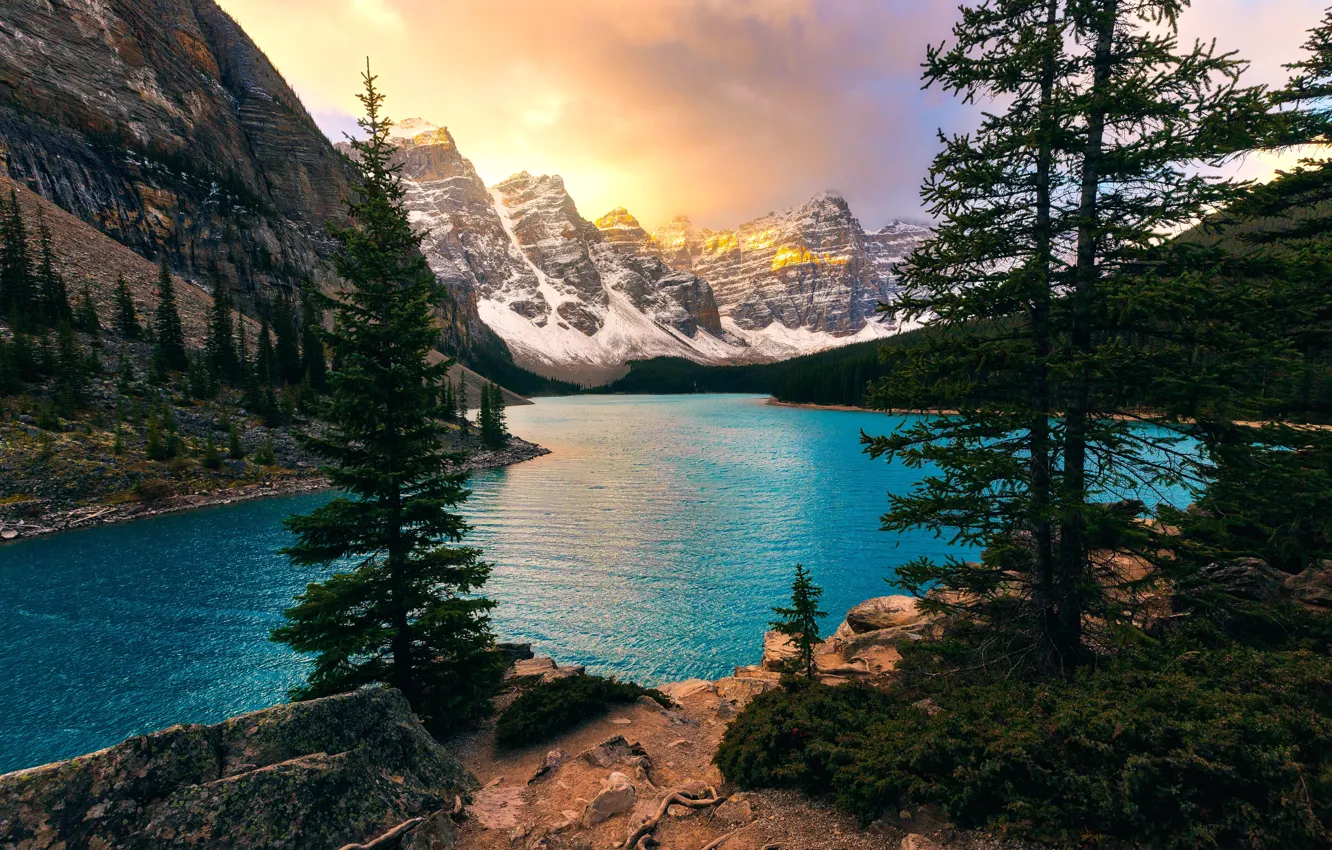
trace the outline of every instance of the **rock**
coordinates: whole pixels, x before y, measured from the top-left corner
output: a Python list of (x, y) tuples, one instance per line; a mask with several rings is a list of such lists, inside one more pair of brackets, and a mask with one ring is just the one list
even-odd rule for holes
[(737, 713), (736, 709), (733, 703), (724, 697), (718, 699), (717, 710), (717, 714), (720, 719), (730, 719), (735, 717)]
[(400, 841), (399, 846), (402, 850), (450, 850), (457, 846), (457, 832), (448, 810), (441, 810), (409, 830)]
[(370, 840), (384, 833), (386, 824), (397, 824), (450, 807), (456, 793), (468, 793), (478, 783), (453, 756), (425, 732), (398, 691), (365, 688), (355, 693), (281, 706), (241, 716), (212, 726), (185, 725), (130, 739), (111, 748), (78, 758), (0, 776), (0, 845), (36, 850), (64, 847), (101, 847), (134, 850), (172, 846), (326, 848)]
[(584, 827), (589, 828), (605, 821), (614, 816), (632, 810), (637, 800), (637, 795), (635, 787), (628, 777), (621, 773), (615, 772), (603, 781), (601, 790), (586, 806), (582, 821)]
[(715, 693), (716, 689), (711, 681), (699, 679), (692, 679), (661, 686), (657, 689), (678, 703), (702, 693)]
[(584, 674), (585, 668), (581, 666), (571, 666), (559, 667), (552, 657), (535, 657), (516, 660), (505, 676), (510, 681), (519, 684), (534, 684), (538, 682), (547, 682), (566, 677)]
[(647, 694), (643, 694), (636, 699), (637, 704), (643, 706), (656, 713), (667, 714), (669, 711), (656, 700)]
[(548, 776), (569, 758), (569, 754), (561, 748), (557, 748), (548, 752), (542, 764), (537, 770), (527, 784), (532, 784), (543, 778)]
[(943, 850), (942, 846), (925, 836), (917, 833), (912, 833), (903, 838), (901, 844), (901, 850)]
[(507, 643), (501, 642), (495, 644), (495, 650), (507, 659), (510, 664), (523, 660), (529, 660), (534, 658), (534, 654), (530, 643)]
[(626, 763), (636, 758), (647, 758), (647, 751), (637, 742), (629, 742), (622, 736), (618, 735), (604, 741), (600, 744), (580, 754), (579, 759), (592, 765), (604, 768)]
[(743, 708), (751, 699), (759, 694), (774, 690), (780, 686), (780, 682), (777, 678), (769, 679), (762, 679), (743, 677), (727, 677), (717, 681), (715, 685), (717, 693), (725, 701), (729, 701), (733, 707)]
[(611, 723), (614, 725), (618, 725), (623, 726), (632, 725), (633, 721), (631, 719), (622, 717), (615, 717), (617, 718), (612, 718)]
[(885, 629), (924, 624), (927, 618), (918, 609), (917, 600), (911, 596), (893, 595), (870, 599), (855, 606), (848, 611), (845, 622), (851, 632), (858, 634)]
[(666, 811), (668, 815), (675, 818), (683, 818), (693, 814), (695, 810), (691, 808), (677, 804), (671, 804)]
[(930, 698), (926, 698), (913, 703), (913, 706), (923, 711), (929, 716), (933, 717), (943, 710)]
[(751, 822), (754, 818), (752, 806), (746, 795), (738, 792), (716, 807), (714, 814), (720, 820), (733, 826), (739, 826)]
[(796, 648), (788, 636), (774, 630), (770, 630), (764, 634), (763, 655), (760, 666), (763, 670), (778, 672), (785, 671), (792, 661), (796, 659), (798, 653)]
[(1257, 558), (1240, 558), (1227, 562), (1208, 564), (1199, 571), (1201, 576), (1211, 582), (1225, 592), (1238, 598), (1254, 601), (1267, 601), (1275, 598), (1279, 595), (1281, 587), (1277, 574), (1265, 561)]
[(1332, 609), (1332, 564), (1326, 561), (1318, 561), (1300, 573), (1286, 576), (1283, 582), (1283, 590), (1294, 602), (1310, 608), (1322, 610)]

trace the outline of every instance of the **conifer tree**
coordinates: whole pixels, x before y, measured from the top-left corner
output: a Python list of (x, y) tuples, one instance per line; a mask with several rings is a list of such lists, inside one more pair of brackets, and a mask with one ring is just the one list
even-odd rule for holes
[(457, 388), (455, 394), (457, 402), (457, 412), (458, 422), (462, 431), (465, 433), (468, 429), (470, 423), (468, 418), (469, 408), (466, 380), (466, 373), (460, 370), (457, 382)]
[(13, 346), (5, 342), (4, 338), (0, 338), (0, 396), (7, 396), (16, 394), (21, 390), (22, 386), (17, 365), (13, 355)]
[(336, 269), (351, 286), (337, 298), (321, 300), (335, 318), (329, 340), (336, 366), (330, 373), (330, 431), (307, 442), (311, 450), (328, 461), (325, 470), (334, 486), (346, 493), (309, 515), (288, 519), (299, 541), (284, 551), (295, 565), (321, 566), (352, 559), (355, 567), (307, 588), (273, 636), (300, 651), (316, 653), (314, 669), (298, 696), (311, 697), (350, 690), (370, 683), (387, 683), (402, 691), (430, 728), (441, 731), (487, 712), (502, 666), (494, 652), (487, 614), (494, 604), (477, 593), (490, 574), (477, 549), (458, 545), (469, 527), (453, 509), (468, 497), (464, 477), (445, 472), (451, 458), (442, 448), (437, 398), (450, 363), (430, 364), (426, 357), (440, 334), (431, 312), (444, 294), (419, 251), (420, 236), (413, 231), (403, 204), (404, 191), (375, 79), (367, 69), (364, 76), (365, 140), (352, 142), (357, 154), (353, 197), (347, 201), (351, 227), (330, 230), (339, 244)]
[(36, 274), (40, 312), (45, 323), (52, 326), (59, 326), (60, 322), (73, 322), (73, 314), (69, 300), (67, 287), (62, 274), (55, 268), (54, 253), (49, 230), (43, 217), (39, 216), (38, 221), (39, 243), (39, 255)]
[(478, 429), (483, 444), (490, 448), (494, 443), (494, 436), (492, 432), (491, 407), (491, 397), (488, 384), (483, 383), (481, 388), (477, 421)]
[[(1217, 373), (1182, 374), (1182, 338), (1201, 348), (1223, 342), (1199, 336), (1208, 325), (1185, 326), (1179, 317), (1222, 308), (1188, 270), (1189, 253), (1175, 250), (1165, 236), (1235, 195), (1233, 185), (1198, 173), (1252, 143), (1245, 131), (1263, 125), (1264, 95), (1237, 82), (1244, 63), (1204, 43), (1181, 48), (1175, 34), (1180, 0), (986, 0), (963, 8), (951, 47), (929, 49), (926, 84), (1006, 107), (984, 117), (977, 133), (947, 138), (922, 190), (939, 224), (934, 237), (911, 254), (904, 270), (905, 295), (892, 309), (935, 328), (920, 347), (891, 351), (892, 372), (870, 394), (873, 407), (910, 406), (923, 398), (958, 415), (929, 417), (897, 435), (864, 438), (870, 455), (936, 469), (910, 493), (891, 496), (884, 529), (926, 528), (986, 549), (981, 561), (918, 559), (898, 571), (909, 587), (954, 591), (925, 598), (925, 608), (970, 614), (986, 624), (979, 656), (990, 662), (1070, 672), (1086, 660), (1088, 624), (1100, 630), (1098, 645), (1112, 645), (1142, 584), (1119, 572), (1115, 553), (1154, 553), (1151, 529), (1136, 521), (1143, 507), (1106, 498), (1139, 482), (1178, 483), (1193, 473), (1187, 455), (1174, 450), (1189, 416), (1225, 414), (1227, 386)], [(1121, 417), (1154, 393), (1166, 430), (1142, 430)]]
[(162, 428), (155, 405), (149, 408), (146, 426), (146, 441), (145, 454), (148, 460), (163, 461), (169, 458), (166, 441), (164, 437)]
[(822, 594), (822, 589), (814, 584), (810, 575), (801, 564), (797, 564), (792, 589), (791, 605), (787, 607), (774, 607), (773, 611), (781, 618), (770, 624), (775, 631), (788, 637), (796, 651), (796, 659), (799, 670), (812, 680), (816, 677), (815, 650), (820, 643), (818, 619), (827, 614), (818, 608), (818, 601)]
[(61, 321), (57, 334), (58, 339), (55, 368), (54, 398), (58, 413), (65, 418), (70, 418), (81, 403), (86, 381), (84, 372), (85, 362), (78, 349), (72, 328), (68, 321)]
[(223, 282), (219, 281), (215, 284), (213, 303), (210, 309), (204, 353), (209, 374), (215, 383), (236, 384), (240, 376), (240, 363), (237, 353), (233, 326), (231, 294)]
[(261, 321), (258, 335), (257, 352), (255, 360), (255, 374), (260, 387), (271, 387), (278, 379), (271, 328), (266, 311), (261, 314)]
[(123, 275), (118, 277), (116, 291), (116, 332), (123, 338), (133, 340), (140, 339), (143, 335), (143, 328), (139, 322), (134, 302)]
[(231, 459), (240, 460), (245, 457), (245, 451), (240, 436), (240, 432), (234, 421), (228, 423), (228, 455)]
[(308, 380), (311, 387), (316, 391), (321, 392), (325, 389), (327, 368), (324, 345), (322, 338), (322, 317), (316, 310), (313, 299), (307, 296), (302, 301), (301, 368), (303, 377)]
[(0, 211), (0, 301), (0, 309), (24, 322), (35, 319), (35, 294), (33, 290), (33, 273), (25, 223), (15, 188), (11, 187), (8, 207)]
[(492, 401), (491, 405), (492, 427), (498, 445), (503, 445), (508, 442), (507, 420), (505, 410), (505, 403), (502, 388), (496, 384), (492, 384)]
[(158, 301), (154, 324), (154, 335), (155, 339), (154, 360), (159, 369), (179, 372), (188, 368), (189, 361), (185, 346), (183, 328), (174, 290), (174, 285), (164, 255), (160, 267), (157, 288)]
[(201, 459), (201, 465), (206, 468), (212, 470), (217, 470), (221, 468), (222, 464), (222, 458), (211, 431), (207, 436)]
[(96, 308), (93, 301), (88, 284), (85, 282), (80, 295), (78, 308), (74, 317), (78, 329), (89, 335), (94, 340), (99, 340), (101, 331), (101, 325)]
[(273, 329), (275, 338), (274, 353), (274, 364), (275, 380), (289, 385), (299, 384), (303, 374), (298, 334), (289, 300), (284, 295), (277, 302), (273, 310)]

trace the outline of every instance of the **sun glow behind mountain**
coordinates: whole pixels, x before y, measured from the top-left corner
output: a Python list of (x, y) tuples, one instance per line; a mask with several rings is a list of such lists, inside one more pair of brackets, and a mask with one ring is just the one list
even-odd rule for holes
[[(937, 145), (935, 130), (965, 131), (976, 117), (947, 95), (920, 91), (919, 68), (926, 46), (947, 38), (957, 0), (666, 0), (650, 3), (595, 0), (219, 0), (275, 62), (331, 138), (354, 128), (358, 71), (370, 56), (394, 118), (419, 116), (449, 128), (488, 184), (520, 171), (561, 174), (583, 213), (591, 218), (623, 205), (650, 231), (680, 212), (702, 226), (720, 227), (798, 202), (823, 189), (840, 189), (869, 228), (877, 228), (893, 217), (919, 216), (918, 188)], [(1252, 60), (1252, 82), (1279, 83), (1307, 28), (1318, 20), (1324, 0), (1206, 0), (1184, 14), (1184, 38), (1208, 37)], [(1295, 158), (1254, 157), (1236, 168), (1243, 176), (1264, 177)]]

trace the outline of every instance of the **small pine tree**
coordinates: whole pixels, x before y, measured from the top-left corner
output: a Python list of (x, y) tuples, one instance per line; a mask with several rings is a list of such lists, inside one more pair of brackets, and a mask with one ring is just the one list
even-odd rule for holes
[(190, 356), (186, 377), (186, 387), (191, 398), (203, 400), (216, 394), (217, 388), (202, 355)]
[(498, 445), (505, 445), (508, 440), (507, 421), (503, 390), (498, 384), (492, 384), (492, 397), (491, 406), (492, 428)]
[(114, 438), (112, 446), (112, 454), (118, 457), (123, 455), (125, 450), (123, 430), (123, 424), (118, 414), (117, 416), (114, 429)]
[(273, 309), (273, 329), (275, 337), (274, 352), (274, 371), (275, 382), (279, 381), (288, 385), (295, 385), (299, 383), (303, 373), (300, 351), (299, 338), (290, 303), (284, 295), (277, 302)]
[(271, 432), (266, 435), (264, 441), (256, 451), (254, 457), (255, 462), (263, 466), (275, 466), (277, 462), (276, 454)]
[(457, 389), (455, 394), (457, 401), (457, 410), (458, 422), (462, 431), (467, 432), (469, 425), (468, 415), (469, 409), (466, 381), (466, 373), (460, 371), (457, 383)]
[(101, 324), (87, 283), (85, 282), (80, 295), (79, 304), (75, 318), (75, 322), (78, 329), (87, 334), (95, 341), (100, 338)]
[(120, 276), (117, 280), (115, 300), (116, 304), (116, 332), (124, 339), (137, 340), (143, 337), (143, 328), (139, 321), (135, 305), (124, 277)]
[(478, 430), (483, 443), (488, 447), (492, 445), (494, 438), (491, 432), (491, 423), (490, 406), (491, 398), (488, 384), (482, 384), (481, 388), (477, 420)]
[(230, 459), (237, 460), (242, 460), (245, 456), (245, 451), (241, 440), (239, 428), (234, 422), (228, 422), (228, 455)]
[(148, 414), (146, 428), (146, 443), (145, 454), (148, 459), (154, 461), (165, 461), (169, 457), (157, 411), (155, 407), (150, 407)]
[(255, 375), (260, 386), (271, 386), (277, 378), (277, 374), (273, 342), (267, 312), (261, 315), (257, 354), (255, 360)]
[(827, 614), (818, 608), (818, 601), (823, 591), (813, 583), (810, 575), (801, 565), (797, 563), (790, 607), (774, 607), (773, 611), (781, 618), (770, 623), (774, 630), (788, 637), (795, 648), (799, 670), (812, 680), (816, 676), (815, 650), (820, 642), (818, 619)]
[(212, 470), (217, 470), (221, 468), (222, 464), (222, 458), (211, 432), (207, 435), (200, 464), (206, 468)]
[(160, 267), (157, 288), (158, 302), (154, 324), (155, 347), (154, 358), (161, 372), (169, 371), (180, 372), (188, 369), (189, 361), (185, 346), (183, 327), (174, 290), (174, 284), (164, 255)]
[(6, 396), (18, 393), (22, 387), (17, 365), (14, 360), (12, 349), (12, 345), (6, 344), (4, 340), (0, 337), (0, 396)]

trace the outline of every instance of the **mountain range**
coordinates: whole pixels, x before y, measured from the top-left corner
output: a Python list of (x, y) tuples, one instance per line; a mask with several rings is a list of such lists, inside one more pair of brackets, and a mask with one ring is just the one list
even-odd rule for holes
[[(165, 257), (175, 273), (209, 291), (227, 287), (247, 309), (308, 282), (330, 289), (337, 286), (324, 222), (345, 223), (341, 200), (350, 188), (351, 162), (321, 132), (283, 77), (237, 24), (211, 0), (18, 0), (0, 5), (0, 172), (149, 259)], [(893, 266), (929, 230), (900, 222), (866, 234), (842, 197), (829, 193), (728, 230), (701, 230), (679, 217), (649, 232), (624, 208), (591, 220), (583, 217), (559, 177), (521, 173), (487, 187), (447, 130), (416, 118), (395, 125), (412, 217), (424, 234), (423, 251), (453, 297), (441, 307), (441, 349), (469, 361), (511, 362), (542, 375), (585, 383), (602, 383), (623, 373), (628, 360), (673, 355), (708, 364), (765, 362), (891, 334), (896, 328), (876, 318), (873, 307), (895, 289)]]
[(699, 230), (681, 216), (650, 232), (622, 207), (591, 221), (582, 216), (560, 177), (518, 173), (488, 188), (447, 130), (422, 119), (407, 119), (394, 126), (412, 218), (425, 235), (424, 250), (434, 272), (455, 291), (474, 299), (482, 321), (503, 339), (519, 365), (546, 376), (595, 384), (622, 375), (627, 361), (674, 355), (707, 364), (767, 362), (892, 334), (897, 328), (875, 314), (875, 305), (891, 296), (897, 283), (893, 267), (930, 231), (922, 226), (896, 222), (875, 233), (865, 233), (842, 196), (826, 192), (797, 207), (769, 214), (731, 230)]

